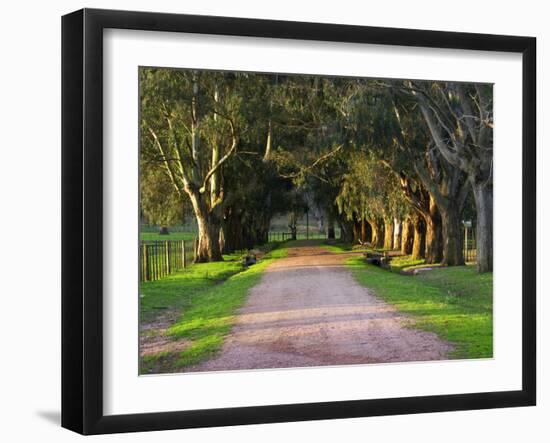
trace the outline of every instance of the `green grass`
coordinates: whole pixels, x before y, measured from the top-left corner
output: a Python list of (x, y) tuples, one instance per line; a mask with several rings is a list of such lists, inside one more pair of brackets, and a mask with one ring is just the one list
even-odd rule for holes
[[(142, 319), (147, 317), (156, 306), (176, 307), (182, 311), (176, 322), (169, 327), (166, 333), (171, 340), (185, 339), (190, 341), (190, 345), (180, 352), (163, 352), (142, 358), (141, 373), (148, 373), (154, 368), (163, 372), (180, 370), (214, 355), (219, 351), (225, 337), (230, 331), (235, 321), (235, 312), (244, 302), (250, 288), (258, 283), (265, 268), (276, 259), (285, 257), (287, 249), (277, 248), (267, 254), (256, 264), (243, 271), (239, 261), (229, 261), (194, 265), (187, 271), (181, 272), (162, 280), (142, 284), (142, 292), (146, 295), (142, 299)], [(152, 300), (148, 305), (143, 303), (148, 297)], [(210, 273), (206, 277), (205, 272)], [(218, 282), (225, 279), (222, 283)]]
[(402, 271), (408, 268), (412, 268), (417, 267), (424, 264), (425, 260), (423, 259), (413, 259), (409, 254), (405, 256), (400, 256), (392, 258), (389, 265), (392, 271)]
[(145, 241), (171, 241), (192, 240), (196, 237), (196, 233), (191, 231), (180, 231), (178, 232), (170, 232), (169, 235), (160, 235), (159, 232), (140, 232), (140, 240)]
[(195, 264), (183, 270), (177, 272), (157, 281), (140, 282), (140, 321), (145, 322), (151, 321), (161, 312), (170, 308), (183, 308), (188, 306), (190, 298), (193, 294), (199, 293), (225, 280), (231, 276), (243, 270), (239, 254), (224, 255), (224, 262), (219, 262)]
[(478, 274), (474, 266), (443, 267), (411, 276), (390, 272), (372, 265), (367, 265), (361, 257), (352, 257), (346, 263), (352, 270), (353, 276), (360, 284), (371, 289), (380, 297), (393, 305), (399, 310), (412, 316), (415, 320), (415, 327), (435, 333), (443, 339), (452, 343), (456, 347), (449, 357), (454, 358), (491, 358), (493, 353), (493, 322), (492, 273)]

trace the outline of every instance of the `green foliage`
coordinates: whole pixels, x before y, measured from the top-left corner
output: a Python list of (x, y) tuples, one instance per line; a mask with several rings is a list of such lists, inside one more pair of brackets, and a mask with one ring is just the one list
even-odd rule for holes
[(187, 215), (192, 214), (192, 210), (187, 199), (182, 199), (165, 173), (159, 169), (150, 167), (146, 164), (142, 164), (140, 168), (141, 172), (140, 179), (140, 206), (141, 212), (145, 219), (148, 223), (163, 226), (167, 226), (185, 222)]
[(443, 339), (452, 343), (456, 347), (451, 356), (455, 358), (490, 358), (493, 354), (493, 318), (492, 273), (478, 274), (473, 266), (461, 266), (435, 269), (411, 276), (392, 273), (372, 265), (367, 265), (361, 257), (349, 259), (347, 263), (352, 270), (354, 278), (362, 285), (374, 291), (376, 295), (395, 306), (399, 310), (412, 316), (415, 321), (415, 327), (438, 334)]
[(336, 200), (340, 213), (345, 214), (348, 220), (352, 220), (356, 216), (360, 218), (365, 217), (369, 218), (403, 216), (403, 207), (407, 205), (402, 195), (396, 175), (386, 169), (378, 159), (372, 155), (357, 153), (350, 156), (349, 165), (349, 172), (344, 175), (342, 184)]

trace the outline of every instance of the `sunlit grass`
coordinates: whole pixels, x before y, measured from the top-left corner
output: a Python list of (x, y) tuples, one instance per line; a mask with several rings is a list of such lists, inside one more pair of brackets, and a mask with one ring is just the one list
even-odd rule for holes
[(392, 271), (401, 271), (405, 269), (410, 268), (416, 267), (425, 263), (425, 259), (414, 259), (409, 254), (404, 256), (400, 256), (392, 258), (390, 262), (390, 267)]
[[(141, 373), (147, 373), (153, 367), (160, 368), (164, 371), (178, 371), (204, 360), (218, 352), (222, 345), (224, 337), (229, 333), (236, 319), (235, 312), (245, 301), (249, 290), (258, 283), (265, 268), (276, 259), (286, 256), (287, 249), (279, 248), (270, 251), (256, 264), (246, 269), (242, 267), (240, 257), (228, 256), (224, 262), (200, 264), (195, 265), (188, 269), (158, 281), (142, 283), (142, 292), (146, 295), (142, 300), (142, 319), (153, 318), (155, 307), (179, 309), (181, 313), (175, 323), (170, 326), (166, 332), (167, 336), (172, 340), (185, 339), (190, 341), (190, 345), (180, 352), (164, 352), (142, 357)], [(271, 249), (274, 245), (269, 245), (265, 249)], [(147, 299), (151, 300), (143, 303)]]
[(194, 264), (183, 270), (178, 271), (159, 280), (140, 283), (140, 321), (145, 322), (150, 321), (164, 310), (171, 308), (182, 309), (189, 305), (190, 299), (194, 294), (200, 293), (237, 273), (242, 271), (243, 267), (240, 260), (240, 254), (224, 255), (224, 262)]
[(456, 348), (449, 357), (456, 358), (490, 358), (493, 353), (493, 318), (492, 273), (478, 274), (474, 266), (442, 267), (411, 276), (390, 272), (372, 265), (367, 265), (362, 257), (354, 257), (347, 260), (347, 264), (352, 270), (353, 276), (360, 284), (373, 290), (375, 294), (393, 305), (399, 310), (411, 315), (415, 320), (415, 327), (438, 334), (443, 339), (452, 343)]

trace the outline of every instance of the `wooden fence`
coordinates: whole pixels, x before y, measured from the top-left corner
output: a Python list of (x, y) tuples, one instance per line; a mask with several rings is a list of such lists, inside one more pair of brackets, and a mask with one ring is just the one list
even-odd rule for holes
[(177, 241), (158, 241), (140, 242), (139, 250), (140, 262), (140, 281), (153, 281), (158, 280), (176, 271), (184, 269), (191, 264), (194, 258), (194, 240), (179, 240)]

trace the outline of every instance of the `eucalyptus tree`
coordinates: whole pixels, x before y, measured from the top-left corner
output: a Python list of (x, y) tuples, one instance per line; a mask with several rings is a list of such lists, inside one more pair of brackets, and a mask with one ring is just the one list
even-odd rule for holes
[[(400, 206), (401, 210), (400, 219), (410, 219), (412, 226), (408, 223), (404, 224), (405, 243), (404, 252), (411, 250), (415, 258), (426, 257), (429, 263), (439, 262), (442, 258), (442, 247), (441, 218), (435, 202), (421, 184), (414, 166), (417, 157), (412, 150), (404, 149), (405, 143), (398, 144), (396, 136), (402, 132), (400, 121), (396, 117), (393, 84), (374, 80), (365, 80), (356, 84), (353, 118), (353, 137), (360, 151), (375, 158), (386, 167), (385, 173), (396, 177), (401, 188), (402, 196), (408, 203)], [(393, 222), (387, 218), (385, 242), (388, 248), (393, 228)], [(409, 231), (412, 235), (414, 245), (410, 246)]]
[(393, 221), (395, 217), (399, 217), (407, 204), (402, 195), (396, 175), (388, 174), (381, 163), (374, 156), (357, 153), (350, 157), (349, 172), (344, 175), (344, 181), (336, 200), (341, 213), (345, 214), (349, 220), (366, 220), (371, 227), (372, 237), (371, 243), (375, 247), (383, 247), (387, 249), (393, 249)]
[[(322, 209), (326, 215), (329, 239), (334, 237), (334, 222), (339, 223), (344, 240), (348, 238), (352, 231), (349, 221), (339, 214), (335, 201), (347, 166), (345, 159), (351, 148), (347, 135), (347, 123), (346, 104), (349, 99), (349, 80), (340, 78), (326, 78), (311, 76), (279, 76), (277, 92), (274, 97), (272, 107), (274, 114), (272, 121), (273, 145), (270, 158), (276, 166), (280, 177), (290, 180), (299, 193), (308, 192), (312, 193), (315, 205)], [(300, 210), (303, 205), (295, 204), (290, 207)]]
[(244, 73), (227, 73), (155, 68), (141, 68), (140, 73), (141, 120), (140, 125), (142, 158), (150, 162), (156, 162), (169, 179), (175, 191), (181, 199), (188, 198), (191, 203), (198, 225), (198, 244), (194, 261), (201, 262), (222, 260), (220, 237), (225, 202), (233, 190), (227, 187), (223, 169), (236, 157), (243, 133), (258, 121), (248, 117), (263, 112), (257, 101), (252, 103), (256, 109), (251, 111), (249, 101), (243, 99), (251, 85), (268, 88), (270, 84), (270, 77)]
[(492, 85), (445, 82), (406, 82), (405, 86), (417, 100), (423, 117), (428, 127), (435, 146), (447, 162), (465, 173), (472, 188), (476, 206), (477, 218), (476, 228), (477, 234), (477, 265), (480, 272), (492, 271), (493, 262), (493, 90)]
[[(401, 186), (404, 196), (418, 213), (424, 218), (426, 230), (426, 260), (431, 263), (440, 262), (447, 265), (459, 265), (463, 263), (460, 222), (465, 199), (468, 191), (464, 172), (449, 163), (434, 148), (431, 136), (415, 100), (405, 94), (398, 93), (404, 88), (399, 82), (379, 81), (370, 81), (361, 85), (357, 110), (357, 139), (388, 168), (388, 172), (399, 176)], [(390, 237), (393, 226), (386, 219), (386, 248), (391, 243)], [(422, 241), (420, 234), (421, 225), (417, 223), (418, 233), (417, 240)]]
[[(460, 265), (464, 264), (462, 244), (461, 217), (469, 188), (466, 176), (462, 170), (449, 163), (434, 145), (429, 132), (420, 114), (417, 110), (417, 105), (406, 97), (393, 97), (393, 108), (399, 131), (395, 132), (394, 142), (400, 153), (412, 167), (417, 180), (422, 184), (429, 193), (441, 217), (442, 227), (442, 265)], [(402, 167), (401, 172), (404, 192), (410, 198), (414, 198), (414, 193), (409, 191), (410, 181), (406, 179), (406, 169)], [(428, 243), (433, 230), (433, 220), (426, 220), (428, 227)]]

